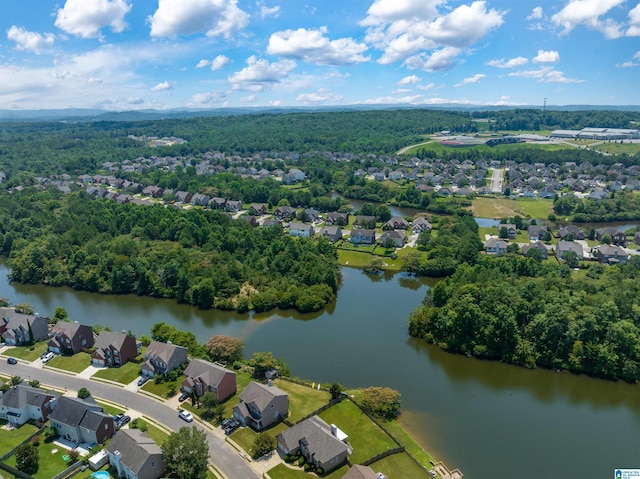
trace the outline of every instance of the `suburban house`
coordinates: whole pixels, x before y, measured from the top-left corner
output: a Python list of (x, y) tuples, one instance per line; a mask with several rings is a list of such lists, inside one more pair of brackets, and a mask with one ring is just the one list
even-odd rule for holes
[(584, 240), (586, 236), (584, 231), (575, 225), (566, 225), (568, 226), (561, 227), (558, 233), (558, 237), (564, 240), (566, 240), (572, 236), (573, 240)]
[(94, 338), (92, 329), (89, 325), (84, 325), (74, 322), (58, 321), (49, 332), (49, 337), (48, 350), (57, 354), (75, 354), (85, 349), (93, 347), (94, 343)]
[(9, 388), (5, 393), (0, 392), (0, 419), (6, 420), (10, 424), (16, 427), (20, 426), (29, 420), (33, 420), (42, 422), (46, 421), (56, 404), (57, 398), (60, 396), (55, 392), (49, 393), (37, 388), (24, 384), (19, 384)]
[(618, 246), (608, 245), (603, 245), (598, 248), (596, 255), (600, 263), (616, 264), (618, 263), (625, 264), (628, 260), (629, 256), (624, 249)]
[(157, 341), (152, 341), (147, 348), (144, 355), (144, 361), (141, 369), (142, 375), (152, 378), (156, 374), (161, 374), (166, 376), (168, 372), (172, 371), (188, 361), (187, 356), (188, 349), (184, 347)]
[(45, 318), (34, 315), (30, 315), (16, 312), (14, 308), (3, 308), (1, 312), (2, 319), (0, 321), (0, 335), (2, 335), (7, 345), (18, 345), (45, 340), (48, 336), (48, 324)]
[(235, 394), (237, 390), (236, 379), (236, 373), (216, 364), (200, 359), (193, 359), (189, 364), (184, 373), (186, 377), (181, 386), (181, 390), (186, 393), (193, 391), (199, 397), (207, 392), (211, 392), (215, 393), (219, 402), (223, 401)]
[(354, 228), (373, 229), (376, 225), (376, 217), (372, 216), (358, 215), (355, 219), (353, 225)]
[(262, 204), (251, 204), (249, 208), (248, 209), (248, 214), (254, 216), (261, 216), (266, 214), (267, 213), (267, 209), (266, 205)]
[(282, 225), (281, 221), (275, 218), (267, 218), (262, 224), (263, 229), (264, 228), (277, 227), (282, 227)]
[(315, 233), (313, 226), (308, 224), (296, 222), (290, 222), (290, 230), (289, 232), (290, 236), (313, 237)]
[(546, 235), (549, 231), (547, 226), (535, 225), (530, 225), (527, 230), (527, 233), (529, 237), (530, 241), (543, 241)]
[(265, 385), (251, 381), (239, 396), (239, 404), (233, 407), (233, 416), (240, 421), (243, 426), (249, 426), (258, 431), (262, 430), (280, 421), (288, 415), (289, 402), (287, 393), (269, 383), (269, 385)]
[(350, 234), (350, 242), (355, 245), (371, 245), (375, 244), (375, 230), (371, 229), (353, 229)]
[(295, 219), (297, 214), (296, 209), (290, 206), (280, 206), (274, 211), (274, 215), (277, 219), (282, 220), (286, 220), (290, 221), (291, 219)]
[(579, 260), (583, 259), (584, 255), (582, 244), (562, 240), (557, 243), (556, 248), (556, 257), (559, 259), (565, 259), (565, 256), (567, 253), (572, 251), (576, 253), (577, 257)]
[(162, 197), (164, 193), (164, 189), (160, 187), (152, 185), (145, 187), (142, 191), (143, 194), (155, 198), (160, 198)]
[(389, 237), (393, 243), (393, 247), (397, 248), (401, 248), (405, 245), (406, 241), (406, 235), (404, 231), (398, 231), (393, 230), (389, 231), (386, 231), (379, 237), (378, 242), (379, 245), (384, 246), (386, 243)]
[(253, 227), (257, 227), (258, 226), (258, 222), (256, 220), (255, 216), (243, 215), (238, 218), (248, 223), (249, 225)]
[(517, 228), (515, 224), (500, 223), (498, 226), (498, 231), (499, 235), (500, 233), (504, 227), (507, 231), (507, 237), (510, 239), (515, 239), (516, 237), (517, 232)]
[(193, 196), (190, 192), (182, 191), (177, 191), (175, 194), (176, 201), (182, 203), (189, 203), (191, 200)]
[(62, 438), (76, 444), (102, 444), (115, 433), (113, 417), (107, 413), (90, 397), (83, 399), (65, 396), (61, 396), (57, 401), (54, 410), (49, 416), (50, 424)]
[(303, 211), (306, 215), (306, 221), (310, 222), (314, 222), (318, 220), (320, 216), (320, 214), (318, 210), (312, 208), (308, 208)]
[(485, 244), (485, 249), (488, 254), (495, 254), (499, 256), (506, 253), (508, 244), (504, 241), (493, 237), (487, 240)]
[(364, 466), (356, 464), (351, 467), (347, 473), (341, 479), (383, 479), (384, 476), (376, 472), (368, 466)]
[(229, 212), (234, 213), (236, 213), (242, 210), (243, 206), (241, 201), (232, 200), (228, 200), (225, 204), (224, 209)]
[(330, 212), (326, 214), (325, 224), (329, 225), (333, 225), (344, 226), (348, 225), (349, 219), (349, 214), (347, 213), (334, 212)]
[(633, 240), (636, 245), (640, 245), (640, 231), (634, 234), (634, 240)]
[(147, 433), (137, 429), (121, 429), (110, 442), (106, 449), (109, 457), (109, 462), (117, 471), (118, 477), (129, 479), (158, 479), (164, 476), (165, 470), (164, 456), (161, 448), (149, 437)]
[(98, 336), (94, 345), (95, 349), (91, 356), (92, 365), (102, 367), (110, 367), (119, 366), (133, 359), (137, 356), (137, 350), (136, 341), (133, 337), (121, 332), (102, 331)]
[(278, 450), (284, 454), (295, 454), (300, 451), (307, 462), (323, 469), (325, 473), (330, 471), (345, 463), (349, 454), (353, 451), (347, 443), (347, 435), (334, 425), (330, 426), (317, 415), (299, 423), (277, 435)]
[(554, 197), (558, 194), (557, 193), (554, 187), (550, 186), (546, 186), (544, 187), (538, 191), (538, 195), (540, 198), (551, 199), (556, 198)]
[(329, 242), (334, 243), (342, 238), (343, 232), (340, 226), (325, 226), (320, 230), (319, 235), (327, 239)]
[(431, 230), (432, 228), (432, 224), (424, 217), (420, 216), (420, 217), (415, 218), (412, 224), (412, 230), (414, 234), (417, 234), (422, 232), (426, 230)]
[(208, 195), (204, 194), (197, 193), (192, 196), (192, 197), (189, 203), (194, 206), (200, 206), (207, 207), (211, 198)]
[(538, 241), (531, 243), (527, 244), (522, 247), (522, 253), (525, 257), (529, 251), (529, 250), (534, 249), (535, 249), (539, 250), (542, 256), (542, 259), (547, 259), (548, 257), (548, 251), (544, 244), (541, 242), (536, 242)]
[[(208, 207), (211, 209), (225, 209), (226, 207), (227, 202), (226, 198), (218, 197), (214, 197), (210, 199)], [(191, 197), (189, 197), (189, 202), (191, 199)]]
[(383, 230), (407, 230), (410, 226), (408, 221), (401, 217), (395, 216), (387, 221), (383, 226)]
[(626, 236), (624, 232), (615, 227), (604, 227), (596, 230), (596, 239), (600, 241), (607, 235), (611, 238), (611, 244), (619, 246), (626, 242)]

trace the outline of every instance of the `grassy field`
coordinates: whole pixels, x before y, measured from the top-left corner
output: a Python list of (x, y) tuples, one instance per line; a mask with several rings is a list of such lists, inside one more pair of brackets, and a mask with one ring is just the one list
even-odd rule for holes
[(37, 431), (37, 428), (29, 421), (20, 427), (15, 429), (9, 430), (5, 428), (8, 423), (4, 420), (0, 420), (0, 443), (0, 455), (3, 455), (19, 445), (23, 441), (29, 437)]
[[(70, 461), (65, 461), (62, 456), (67, 454), (67, 450), (56, 445), (52, 442), (47, 444), (42, 437), (39, 447), (38, 445), (40, 461), (39, 459), (39, 468), (37, 472), (31, 476), (37, 479), (50, 479), (64, 470), (73, 463)], [(4, 462), (11, 467), (15, 467), (16, 463), (16, 458), (14, 454)]]
[(547, 219), (552, 210), (553, 202), (551, 199), (528, 199), (520, 198), (515, 200), (507, 198), (493, 198), (481, 197), (473, 200), (471, 209), (475, 217), (500, 219), (503, 218), (509, 218), (518, 215), (524, 217), (529, 217), (539, 219)]
[(91, 358), (89, 354), (84, 352), (80, 352), (72, 356), (56, 356), (45, 365), (52, 367), (76, 373), (81, 372), (89, 366), (91, 362)]
[(456, 150), (468, 151), (469, 150), (475, 150), (481, 152), (487, 152), (492, 150), (497, 151), (516, 151), (524, 149), (540, 149), (548, 151), (556, 151), (571, 148), (571, 146), (560, 144), (552, 144), (538, 143), (534, 144), (530, 143), (522, 143), (499, 145), (492, 147), (487, 146), (483, 144), (477, 145), (471, 145), (467, 147), (451, 147), (442, 145), (436, 141), (412, 148), (405, 152), (405, 155), (413, 156), (416, 155), (419, 150), (432, 151), (438, 154), (442, 154), (446, 152), (450, 152)]
[(429, 474), (420, 467), (406, 454), (401, 453), (388, 456), (370, 465), (371, 468), (376, 472), (382, 472), (386, 478), (393, 479), (413, 478), (412, 479), (430, 478)]
[(140, 375), (140, 365), (133, 362), (129, 362), (119, 367), (102, 369), (95, 373), (94, 377), (100, 378), (116, 382), (125, 385), (130, 383)]
[(36, 343), (32, 346), (27, 347), (23, 346), (20, 346), (8, 349), (4, 353), (5, 356), (9, 356), (25, 360), (31, 362), (38, 358), (47, 350), (48, 346), (48, 340)]
[(348, 441), (353, 447), (353, 453), (350, 457), (351, 463), (359, 463), (389, 449), (397, 447), (393, 441), (354, 404), (350, 401), (342, 401), (342, 402), (322, 412), (320, 416), (323, 420), (329, 424), (335, 424), (349, 436)]
[[(306, 473), (301, 469), (292, 469), (283, 464), (280, 464), (268, 471), (268, 475), (273, 479), (306, 479), (318, 477), (313, 474)], [(340, 479), (347, 473), (349, 469), (347, 465), (345, 465), (326, 475), (322, 476), (325, 479)]]
[(330, 394), (325, 391), (319, 391), (315, 389), (283, 380), (276, 380), (275, 385), (289, 394), (289, 420), (294, 423), (328, 403), (330, 400)]
[(592, 149), (605, 152), (613, 155), (626, 154), (631, 156), (640, 154), (640, 143), (623, 143), (623, 144), (612, 142), (614, 143), (604, 143), (597, 145), (593, 146)]

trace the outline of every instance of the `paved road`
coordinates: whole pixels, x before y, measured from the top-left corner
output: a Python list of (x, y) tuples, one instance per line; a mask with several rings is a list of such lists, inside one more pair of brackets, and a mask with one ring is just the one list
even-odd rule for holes
[(493, 175), (491, 181), (491, 188), (492, 192), (497, 193), (501, 193), (502, 191), (503, 175), (503, 169), (494, 169), (493, 171)]
[[(36, 368), (26, 364), (8, 365), (3, 358), (0, 363), (0, 372), (10, 375), (17, 375), (26, 380), (31, 380), (35, 379), (46, 385), (71, 391), (76, 391), (83, 387), (87, 387), (95, 397), (102, 398), (136, 410), (171, 430), (177, 431), (181, 427), (188, 424), (178, 418), (176, 410), (159, 401), (152, 399), (147, 396), (129, 391), (114, 385), (79, 378), (47, 369)], [(206, 428), (195, 421), (192, 424), (206, 432), (209, 445), (211, 461), (228, 479), (251, 479), (260, 477), (234, 449)]]

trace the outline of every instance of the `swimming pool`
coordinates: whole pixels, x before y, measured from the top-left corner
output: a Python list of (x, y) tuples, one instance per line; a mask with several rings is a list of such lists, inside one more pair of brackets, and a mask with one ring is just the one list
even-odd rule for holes
[(108, 472), (104, 471), (97, 471), (91, 475), (92, 478), (99, 479), (110, 479), (111, 477)]

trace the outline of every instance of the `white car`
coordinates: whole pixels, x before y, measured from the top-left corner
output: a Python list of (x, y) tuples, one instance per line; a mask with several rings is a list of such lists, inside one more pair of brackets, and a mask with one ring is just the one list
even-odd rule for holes
[(52, 352), (47, 352), (42, 358), (42, 362), (45, 363), (46, 363), (55, 357), (54, 353)]
[(193, 421), (193, 417), (191, 413), (185, 410), (181, 410), (183, 409), (179, 410), (178, 415), (179, 417), (187, 422), (191, 422)]

